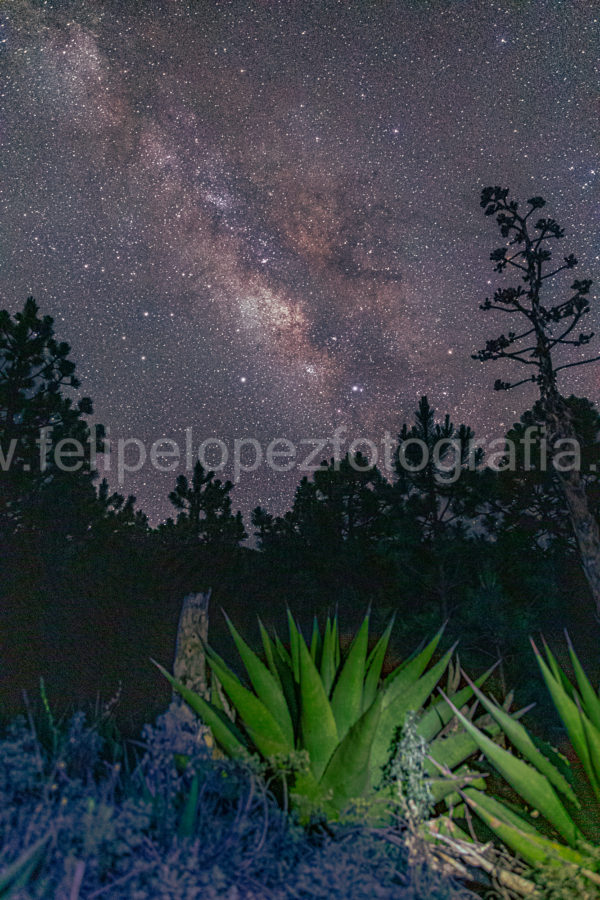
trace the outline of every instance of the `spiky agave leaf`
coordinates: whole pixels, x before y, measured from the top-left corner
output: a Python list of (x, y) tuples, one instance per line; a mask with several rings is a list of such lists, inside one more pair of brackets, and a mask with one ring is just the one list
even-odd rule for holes
[(369, 617), (367, 614), (351, 646), (337, 679), (331, 698), (331, 706), (336, 722), (339, 740), (343, 740), (350, 727), (356, 722), (362, 712), (363, 688), (365, 677), (365, 668), (368, 640)]
[(363, 711), (370, 707), (377, 693), (384, 661), (395, 618), (395, 614), (393, 614), (385, 630), (373, 648), (366, 661), (366, 675), (364, 681), (362, 707)]
[(390, 673), (385, 680), (385, 686), (388, 687), (402, 675), (404, 680), (409, 683), (422, 674), (433, 655), (438, 645), (445, 628), (445, 623), (438, 631), (431, 641), (429, 641), (421, 650), (416, 651)]
[(596, 767), (593, 762), (587, 738), (580, 707), (577, 703), (576, 693), (571, 685), (571, 697), (564, 687), (559, 673), (558, 679), (554, 674), (557, 670), (565, 678), (550, 650), (546, 647), (550, 665), (546, 664), (533, 640), (532, 645), (545, 682), (557, 710), (566, 728), (569, 738), (578, 757), (582, 764), (597, 799), (600, 799), (600, 782), (596, 774)]
[[(390, 748), (396, 731), (403, 722), (409, 710), (417, 711), (421, 709), (432, 693), (437, 683), (446, 669), (453, 650), (450, 650), (430, 669), (422, 677), (416, 674), (422, 671), (421, 666), (407, 667), (390, 685), (386, 680), (384, 688), (383, 707), (373, 745), (371, 757), (371, 779), (375, 785), (380, 780), (381, 770), (389, 758)], [(429, 649), (425, 648), (424, 653)]]
[(351, 727), (335, 749), (320, 780), (321, 789), (326, 793), (331, 792), (333, 804), (338, 809), (342, 809), (354, 798), (362, 797), (370, 787), (369, 772), (369, 764), (372, 745), (380, 716), (383, 696), (379, 694), (371, 705)]
[(318, 666), (321, 653), (321, 643), (317, 617), (314, 615), (313, 622), (313, 627), (311, 639), (310, 652), (314, 662)]
[(542, 863), (571, 864), (583, 869), (590, 863), (589, 858), (575, 848), (542, 835), (523, 818), (519, 817), (498, 800), (483, 793), (469, 788), (462, 792), (469, 806), (507, 846), (520, 855), (531, 865), (536, 866)]
[(572, 666), (575, 674), (584, 713), (590, 720), (596, 728), (600, 730), (600, 698), (593, 688), (576, 654), (569, 636), (568, 632), (565, 630), (569, 654)]
[[(540, 743), (531, 738), (524, 726), (474, 686), (475, 694), (495, 723), (509, 739), (518, 756), (494, 744), (457, 710), (457, 715), (468, 732), (473, 736), (483, 753), (512, 787), (542, 818), (527, 816), (525, 810), (521, 814), (498, 798), (471, 787), (460, 789), (460, 793), (467, 804), (510, 850), (518, 854), (532, 867), (542, 864), (558, 867), (571, 867), (574, 879), (578, 873), (596, 886), (600, 886), (600, 875), (597, 871), (597, 854), (584, 833), (589, 830), (594, 842), (594, 826), (599, 814), (597, 786), (600, 779), (600, 731), (596, 724), (600, 699), (594, 691), (570, 643), (569, 651), (577, 685), (571, 683), (544, 641), (545, 660), (533, 641), (532, 645), (544, 680), (594, 792), (594, 797), (588, 790), (578, 791), (559, 769), (565, 768), (555, 751), (540, 751)], [(570, 810), (579, 811), (578, 824), (573, 820)]]
[(541, 774), (575, 806), (579, 808), (580, 803), (571, 786), (565, 777), (538, 748), (524, 726), (487, 697), (466, 677), (479, 701), (501, 728), (512, 744)]
[(320, 675), (311, 657), (302, 635), (298, 631), (298, 643), (300, 699), (300, 728), (303, 745), (308, 751), (314, 776), (318, 781), (339, 741), (336, 721)]
[(225, 692), (244, 722), (245, 728), (255, 747), (265, 756), (290, 753), (293, 749), (293, 736), (286, 735), (279, 721), (261, 699), (243, 685), (219, 659), (208, 650), (207, 654), (211, 668), (215, 672)]
[(290, 654), (294, 678), (298, 683), (300, 674), (299, 663), (299, 648), (298, 644), (300, 635), (299, 630), (288, 607), (287, 612), (287, 616), (290, 641)]
[(171, 675), (164, 667), (154, 660), (151, 661), (167, 679), (172, 686), (192, 709), (211, 730), (216, 741), (227, 754), (232, 757), (244, 757), (249, 751), (241, 733), (222, 710), (193, 691)]
[[(418, 733), (428, 742), (433, 740), (452, 719), (454, 714), (451, 708), (441, 695), (440, 695), (429, 703), (427, 708), (418, 724)], [(470, 683), (467, 686), (450, 695), (455, 706), (460, 709), (471, 700), (474, 691)], [(489, 669), (473, 682), (477, 687), (481, 687), (497, 667), (498, 663), (494, 663)]]
[(239, 634), (228, 617), (225, 616), (229, 629), (257, 696), (272, 715), (280, 727), (286, 742), (291, 750), (294, 746), (294, 728), (289, 709), (281, 685), (280, 679), (274, 677), (267, 667), (251, 649)]
[(275, 664), (275, 656), (276, 648), (261, 620), (258, 617), (258, 623), (266, 661), (272, 675), (280, 681), (280, 678), (278, 670)]
[(333, 623), (328, 615), (326, 622), (320, 664), (320, 673), (325, 692), (329, 697), (335, 676), (337, 666), (336, 666), (334, 645), (335, 637)]
[(528, 763), (496, 744), (455, 708), (455, 713), (465, 728), (474, 738), (479, 748), (511, 786), (529, 805), (538, 810), (567, 842), (572, 848), (584, 837), (558, 796), (548, 778), (533, 765)]

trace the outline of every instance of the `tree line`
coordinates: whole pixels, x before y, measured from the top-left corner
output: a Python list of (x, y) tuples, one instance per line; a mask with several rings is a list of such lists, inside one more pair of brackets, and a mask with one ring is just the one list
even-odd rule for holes
[[(103, 449), (104, 429), (88, 424), (93, 408), (90, 398), (73, 399), (80, 386), (68, 344), (55, 338), (53, 321), (30, 296), (16, 316), (0, 311), (0, 570), (4, 606), (41, 612), (66, 601), (91, 606), (109, 602), (126, 611), (178, 600), (188, 591), (212, 588), (215, 599), (251, 619), (257, 611), (264, 615), (288, 602), (298, 614), (320, 614), (335, 604), (359, 615), (369, 603), (382, 618), (395, 609), (407, 634), (419, 623), (427, 630), (446, 618), (480, 662), (503, 657), (502, 679), (528, 631), (547, 623), (600, 612), (599, 461), (600, 414), (590, 399), (560, 395), (556, 376), (561, 369), (593, 361), (581, 358), (579, 349), (593, 336), (576, 328), (589, 309), (590, 281), (574, 280), (567, 297), (548, 303), (552, 281), (578, 264), (572, 254), (556, 265), (549, 246), (564, 235), (554, 220), (529, 218), (545, 201), (531, 197), (523, 213), (503, 188), (487, 188), (480, 199), (486, 215), (495, 215), (505, 244), (490, 255), (498, 273), (515, 270), (521, 284), (502, 287), (482, 303), (483, 310), (499, 310), (526, 323), (490, 341), (475, 357), (525, 367), (526, 377), (513, 383), (497, 379), (495, 389), (506, 390), (528, 380), (539, 386), (539, 400), (509, 429), (505, 465), (487, 466), (471, 427), (438, 415), (423, 395), (412, 420), (399, 425), (392, 479), (359, 454), (324, 461), (314, 475), (299, 482), (290, 509), (282, 516), (258, 506), (247, 525), (233, 507), (234, 486), (197, 462), (190, 477), (179, 475), (169, 495), (175, 514), (153, 529), (133, 498), (111, 491), (105, 479), (98, 484), (93, 455)], [(70, 440), (87, 449), (76, 470), (57, 466), (53, 453), (41, 454), (40, 442), (68, 451)], [(582, 459), (569, 470), (552, 465), (553, 445), (566, 439), (577, 444)], [(448, 479), (449, 453), (461, 477)], [(244, 543), (250, 532), (256, 546)]]

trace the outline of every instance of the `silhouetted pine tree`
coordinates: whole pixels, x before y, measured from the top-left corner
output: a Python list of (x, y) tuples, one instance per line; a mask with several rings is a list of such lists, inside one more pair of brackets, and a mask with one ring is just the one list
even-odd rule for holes
[(22, 529), (68, 531), (68, 520), (75, 524), (78, 516), (89, 514), (95, 499), (92, 465), (93, 451), (103, 449), (103, 429), (98, 425), (94, 436), (84, 416), (92, 414), (92, 402), (87, 396), (75, 402), (63, 392), (67, 389), (76, 389), (81, 385), (75, 374), (75, 363), (69, 359), (70, 347), (66, 342), (58, 342), (54, 336), (53, 319), (49, 316), (39, 317), (36, 301), (29, 296), (22, 310), (13, 317), (5, 310), (0, 311), (0, 476), (0, 534), (8, 535)]
[[(436, 597), (443, 617), (448, 615), (466, 581), (465, 568), (469, 531), (479, 516), (473, 482), (482, 461), (483, 452), (473, 445), (474, 434), (470, 427), (463, 425), (455, 427), (447, 414), (441, 422), (435, 422), (435, 410), (430, 406), (427, 396), (422, 396), (412, 425), (404, 423), (400, 432), (394, 461), (396, 477), (392, 493), (400, 527), (395, 541), (397, 562), (400, 568), (412, 573), (413, 584), (418, 584), (421, 598)], [(406, 540), (402, 533), (418, 534), (418, 546)]]
[(415, 414), (414, 423), (410, 426), (404, 422), (400, 433), (394, 459), (396, 478), (395, 493), (408, 507), (420, 525), (424, 539), (437, 539), (451, 527), (458, 525), (465, 513), (466, 505), (470, 497), (472, 480), (467, 476), (479, 468), (483, 459), (483, 451), (474, 445), (474, 433), (470, 427), (463, 424), (456, 428), (447, 413), (441, 423), (435, 421), (435, 410), (430, 406), (427, 396), (422, 396)]
[(230, 493), (233, 487), (233, 482), (215, 479), (215, 471), (206, 471), (199, 460), (195, 463), (191, 483), (185, 475), (178, 476), (174, 490), (169, 495), (169, 499), (179, 513), (175, 524), (169, 519), (162, 531), (170, 531), (174, 529), (181, 535), (199, 543), (226, 548), (237, 547), (247, 537), (240, 512), (233, 514)]

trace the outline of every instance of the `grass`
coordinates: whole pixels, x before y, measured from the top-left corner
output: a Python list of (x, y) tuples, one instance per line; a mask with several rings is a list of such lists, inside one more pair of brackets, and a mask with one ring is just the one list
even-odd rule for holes
[[(431, 870), (424, 860), (414, 859), (402, 841), (393, 842), (377, 831), (359, 826), (334, 827), (319, 821), (304, 829), (278, 806), (260, 770), (255, 765), (218, 759), (188, 731), (177, 730), (167, 715), (144, 727), (138, 741), (122, 742), (111, 724), (110, 707), (90, 721), (81, 710), (62, 722), (55, 721), (42, 689), (42, 710), (7, 722), (0, 736), (0, 897), (16, 900), (89, 900), (106, 897), (115, 900), (157, 900), (197, 898), (232, 900), (319, 900), (457, 900), (474, 895)], [(185, 766), (177, 753), (190, 756)]]

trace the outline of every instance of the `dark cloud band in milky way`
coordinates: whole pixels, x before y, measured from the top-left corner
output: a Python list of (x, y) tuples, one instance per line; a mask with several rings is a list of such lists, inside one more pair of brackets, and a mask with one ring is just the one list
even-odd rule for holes
[[(598, 140), (597, 101), (598, 15), (593, 4), (538, 2), (325, 3), (263, 2), (68, 3), (15, 0), (0, 9), (2, 86), (1, 127), (3, 168), (1, 237), (5, 251), (0, 277), (5, 305), (14, 310), (32, 292), (72, 345), (87, 393), (114, 434), (134, 435), (148, 441), (193, 427), (198, 436), (298, 439), (329, 434), (341, 423), (355, 436), (396, 432), (422, 392), (459, 419), (499, 434), (531, 400), (532, 395), (496, 396), (488, 389), (499, 374), (472, 361), (469, 355), (496, 326), (477, 311), (491, 275), (488, 257), (496, 238), (477, 206), (482, 183), (507, 183), (520, 195), (545, 194), (590, 275), (598, 268)], [(237, 486), (238, 503), (247, 508), (259, 501), (282, 508), (298, 478), (264, 471)], [(165, 497), (173, 477), (144, 470), (125, 485), (155, 517), (168, 512)], [(582, 370), (567, 387), (596, 398), (597, 375)]]

